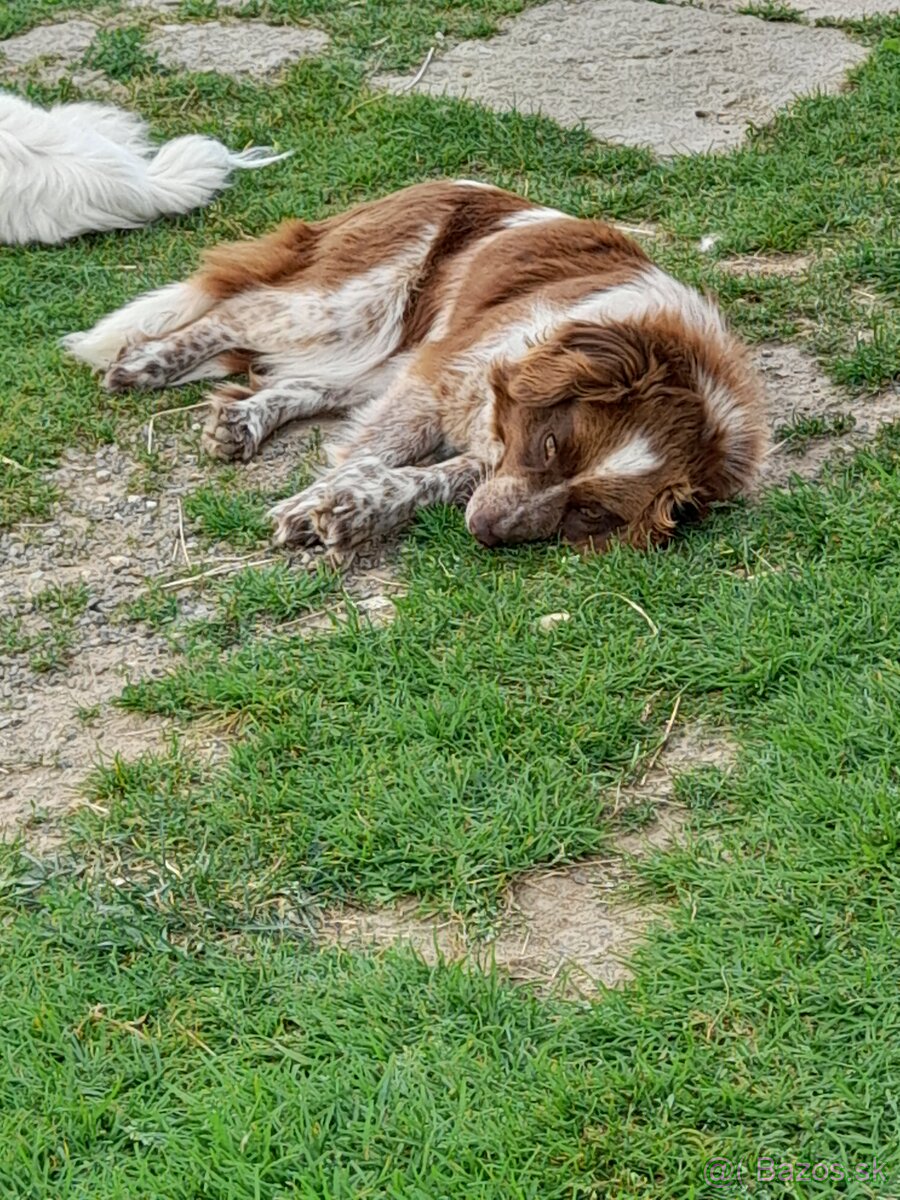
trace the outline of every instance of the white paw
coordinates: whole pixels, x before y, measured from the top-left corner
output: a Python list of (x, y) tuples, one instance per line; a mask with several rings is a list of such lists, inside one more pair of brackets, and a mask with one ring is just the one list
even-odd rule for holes
[(170, 371), (169, 365), (159, 353), (160, 343), (147, 342), (137, 347), (124, 350), (106, 373), (103, 382), (104, 389), (110, 392), (120, 392), (132, 389), (156, 389), (166, 386)]
[(255, 455), (264, 436), (258, 406), (249, 390), (236, 386), (219, 389), (211, 398), (211, 408), (201, 435), (201, 447), (211, 457), (228, 460), (237, 459), (247, 462)]
[(271, 509), (267, 515), (275, 524), (273, 540), (277, 546), (299, 545), (312, 545), (320, 540), (312, 519), (312, 514), (319, 498), (318, 485), (314, 485), (303, 492), (280, 502)]
[(276, 505), (269, 514), (276, 526), (274, 538), (277, 545), (302, 544), (318, 541), (336, 555), (347, 553), (394, 531), (387, 517), (392, 493), (392, 472), (376, 460), (367, 458), (333, 470), (303, 492)]

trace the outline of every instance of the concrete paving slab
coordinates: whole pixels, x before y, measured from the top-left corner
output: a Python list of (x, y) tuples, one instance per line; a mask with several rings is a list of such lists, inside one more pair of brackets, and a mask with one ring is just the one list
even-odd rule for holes
[[(598, 139), (652, 147), (659, 155), (727, 149), (739, 145), (750, 123), (762, 124), (798, 95), (841, 89), (847, 70), (864, 59), (867, 51), (840, 31), (636, 0), (553, 0), (508, 22), (501, 34), (489, 40), (464, 42), (433, 62), (415, 90), (434, 95), (446, 94), (482, 102), (491, 108), (544, 114), (567, 126), (585, 125)], [(409, 89), (410, 77), (385, 75), (375, 78), (374, 85), (397, 91)]]
[[(858, 19), (876, 15), (900, 12), (900, 0), (782, 0), (786, 5), (800, 14), (810, 23), (820, 19)], [(734, 13), (759, 0), (668, 0), (668, 2), (702, 8), (711, 11), (723, 13)]]
[(71, 64), (80, 62), (85, 52), (93, 42), (99, 27), (88, 20), (72, 19), (62, 22), (39, 26), (23, 34), (0, 41), (0, 59), (4, 59), (11, 66), (22, 67), (38, 60), (45, 59)]
[(157, 27), (148, 40), (148, 47), (156, 53), (163, 64), (179, 70), (212, 71), (237, 77), (262, 77), (300, 60), (320, 53), (327, 47), (329, 40), (326, 34), (315, 29), (269, 25), (260, 21), (227, 22), (212, 21), (199, 24), (168, 24)]

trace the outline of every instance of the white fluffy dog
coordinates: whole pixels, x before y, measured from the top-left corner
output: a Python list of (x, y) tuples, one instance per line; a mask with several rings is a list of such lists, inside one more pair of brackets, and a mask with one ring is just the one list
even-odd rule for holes
[(237, 154), (213, 138), (196, 135), (180, 137), (158, 147), (151, 144), (145, 122), (136, 115), (111, 106), (89, 103), (64, 104), (45, 110), (16, 95), (0, 92), (0, 242), (7, 244), (36, 243), (55, 244), (84, 233), (138, 227), (162, 215), (179, 214), (207, 204), (227, 183), (234, 168), (257, 168), (285, 158), (259, 146)]

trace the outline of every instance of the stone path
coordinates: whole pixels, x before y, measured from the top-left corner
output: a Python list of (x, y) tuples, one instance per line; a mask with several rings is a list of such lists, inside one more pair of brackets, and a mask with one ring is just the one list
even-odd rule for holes
[[(256, 20), (213, 20), (201, 23), (155, 24), (148, 34), (147, 47), (165, 67), (183, 71), (213, 71), (232, 76), (262, 78), (303, 59), (323, 53), (330, 41), (324, 32), (312, 28), (270, 24)], [(48, 84), (69, 76), (79, 86), (107, 92), (112, 88), (102, 72), (77, 69), (104, 24), (88, 19), (75, 18), (39, 27), (0, 42), (0, 85), (5, 74), (12, 82), (22, 74), (31, 75)], [(130, 8), (139, 8), (145, 16), (172, 12), (171, 6), (134, 4)], [(109, 21), (110, 26), (123, 24), (121, 16)]]
[(236, 78), (243, 76), (262, 77), (300, 60), (321, 53), (327, 48), (329, 38), (318, 30), (269, 25), (258, 21), (230, 22), (213, 21), (202, 24), (161, 25), (153, 32), (148, 41), (148, 49), (155, 51), (162, 65), (184, 71), (222, 71)]
[[(898, 11), (896, 0), (785, 0), (785, 7), (798, 14), (802, 20), (810, 23), (821, 20), (842, 20), (863, 18)], [(667, 0), (673, 3), (679, 3), (712, 11), (727, 13), (738, 13), (753, 6), (753, 0)], [(762, 10), (766, 6), (760, 2), (759, 6)]]
[[(796, 0), (797, 24), (741, 14), (752, 0), (549, 0), (511, 19), (495, 38), (450, 45), (444, 42), (422, 77), (383, 75), (373, 78), (374, 87), (469, 98), (497, 109), (542, 113), (564, 125), (585, 127), (600, 139), (650, 147), (662, 155), (732, 148), (741, 142), (749, 125), (764, 123), (796, 96), (841, 89), (849, 69), (864, 60), (865, 49), (839, 30), (813, 26), (813, 20), (900, 11), (900, 0)], [(126, 8), (150, 24), (148, 47), (171, 69), (216, 71), (238, 77), (262, 77), (327, 48), (329, 38), (320, 30), (231, 17), (236, 0), (222, 0), (218, 9), (227, 19), (171, 24), (175, 0), (126, 0)], [(112, 85), (98, 71), (77, 70), (100, 25), (92, 19), (74, 18), (39, 27), (0, 43), (0, 82), (26, 73), (51, 83), (74, 71), (78, 84), (109, 92)], [(107, 23), (128, 21), (128, 10)]]
[[(495, 39), (459, 44), (433, 63), (415, 88), (428, 94), (464, 97), (496, 109), (538, 112), (568, 126), (583, 125), (600, 140), (649, 146), (661, 155), (727, 149), (740, 143), (749, 124), (763, 124), (797, 95), (839, 89), (849, 68), (865, 59), (865, 50), (841, 32), (637, 0), (553, 0), (521, 14)], [(382, 76), (375, 82), (394, 91), (409, 88), (406, 77)]]

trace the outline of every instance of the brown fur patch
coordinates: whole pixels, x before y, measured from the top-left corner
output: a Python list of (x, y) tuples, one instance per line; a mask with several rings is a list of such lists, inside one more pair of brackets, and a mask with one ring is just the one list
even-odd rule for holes
[(532, 207), (529, 202), (511, 194), (493, 190), (463, 186), (457, 205), (445, 219), (424, 261), (418, 281), (410, 291), (404, 316), (404, 333), (401, 350), (418, 345), (430, 331), (437, 316), (448, 300), (448, 285), (461, 255), (483, 239), (498, 231), (503, 218)]
[(441, 372), (440, 358), (459, 353), (504, 322), (513, 319), (523, 300), (539, 295), (561, 308), (590, 294), (633, 281), (648, 260), (642, 248), (624, 234), (603, 222), (562, 218), (508, 229), (494, 237), (473, 254), (456, 284), (448, 330), (432, 352), (435, 370), (422, 369), (436, 378)]
[(289, 286), (314, 260), (315, 250), (321, 236), (319, 228), (299, 220), (289, 220), (270, 233), (254, 240), (226, 243), (206, 251), (203, 256), (201, 269), (194, 278), (195, 284), (220, 301), (254, 288)]
[(485, 189), (451, 183), (438, 182), (415, 185), (314, 224), (290, 219), (271, 233), (249, 241), (228, 243), (205, 252), (196, 283), (219, 300), (256, 287), (295, 287), (301, 284), (329, 289), (394, 257), (408, 245), (411, 237), (430, 227), (436, 228), (436, 237), (424, 259), (419, 283), (414, 287), (410, 303), (410, 318), (415, 305), (414, 296), (425, 294), (438, 268), (467, 244), (495, 228), (503, 216), (531, 206), (529, 202), (498, 189)]

